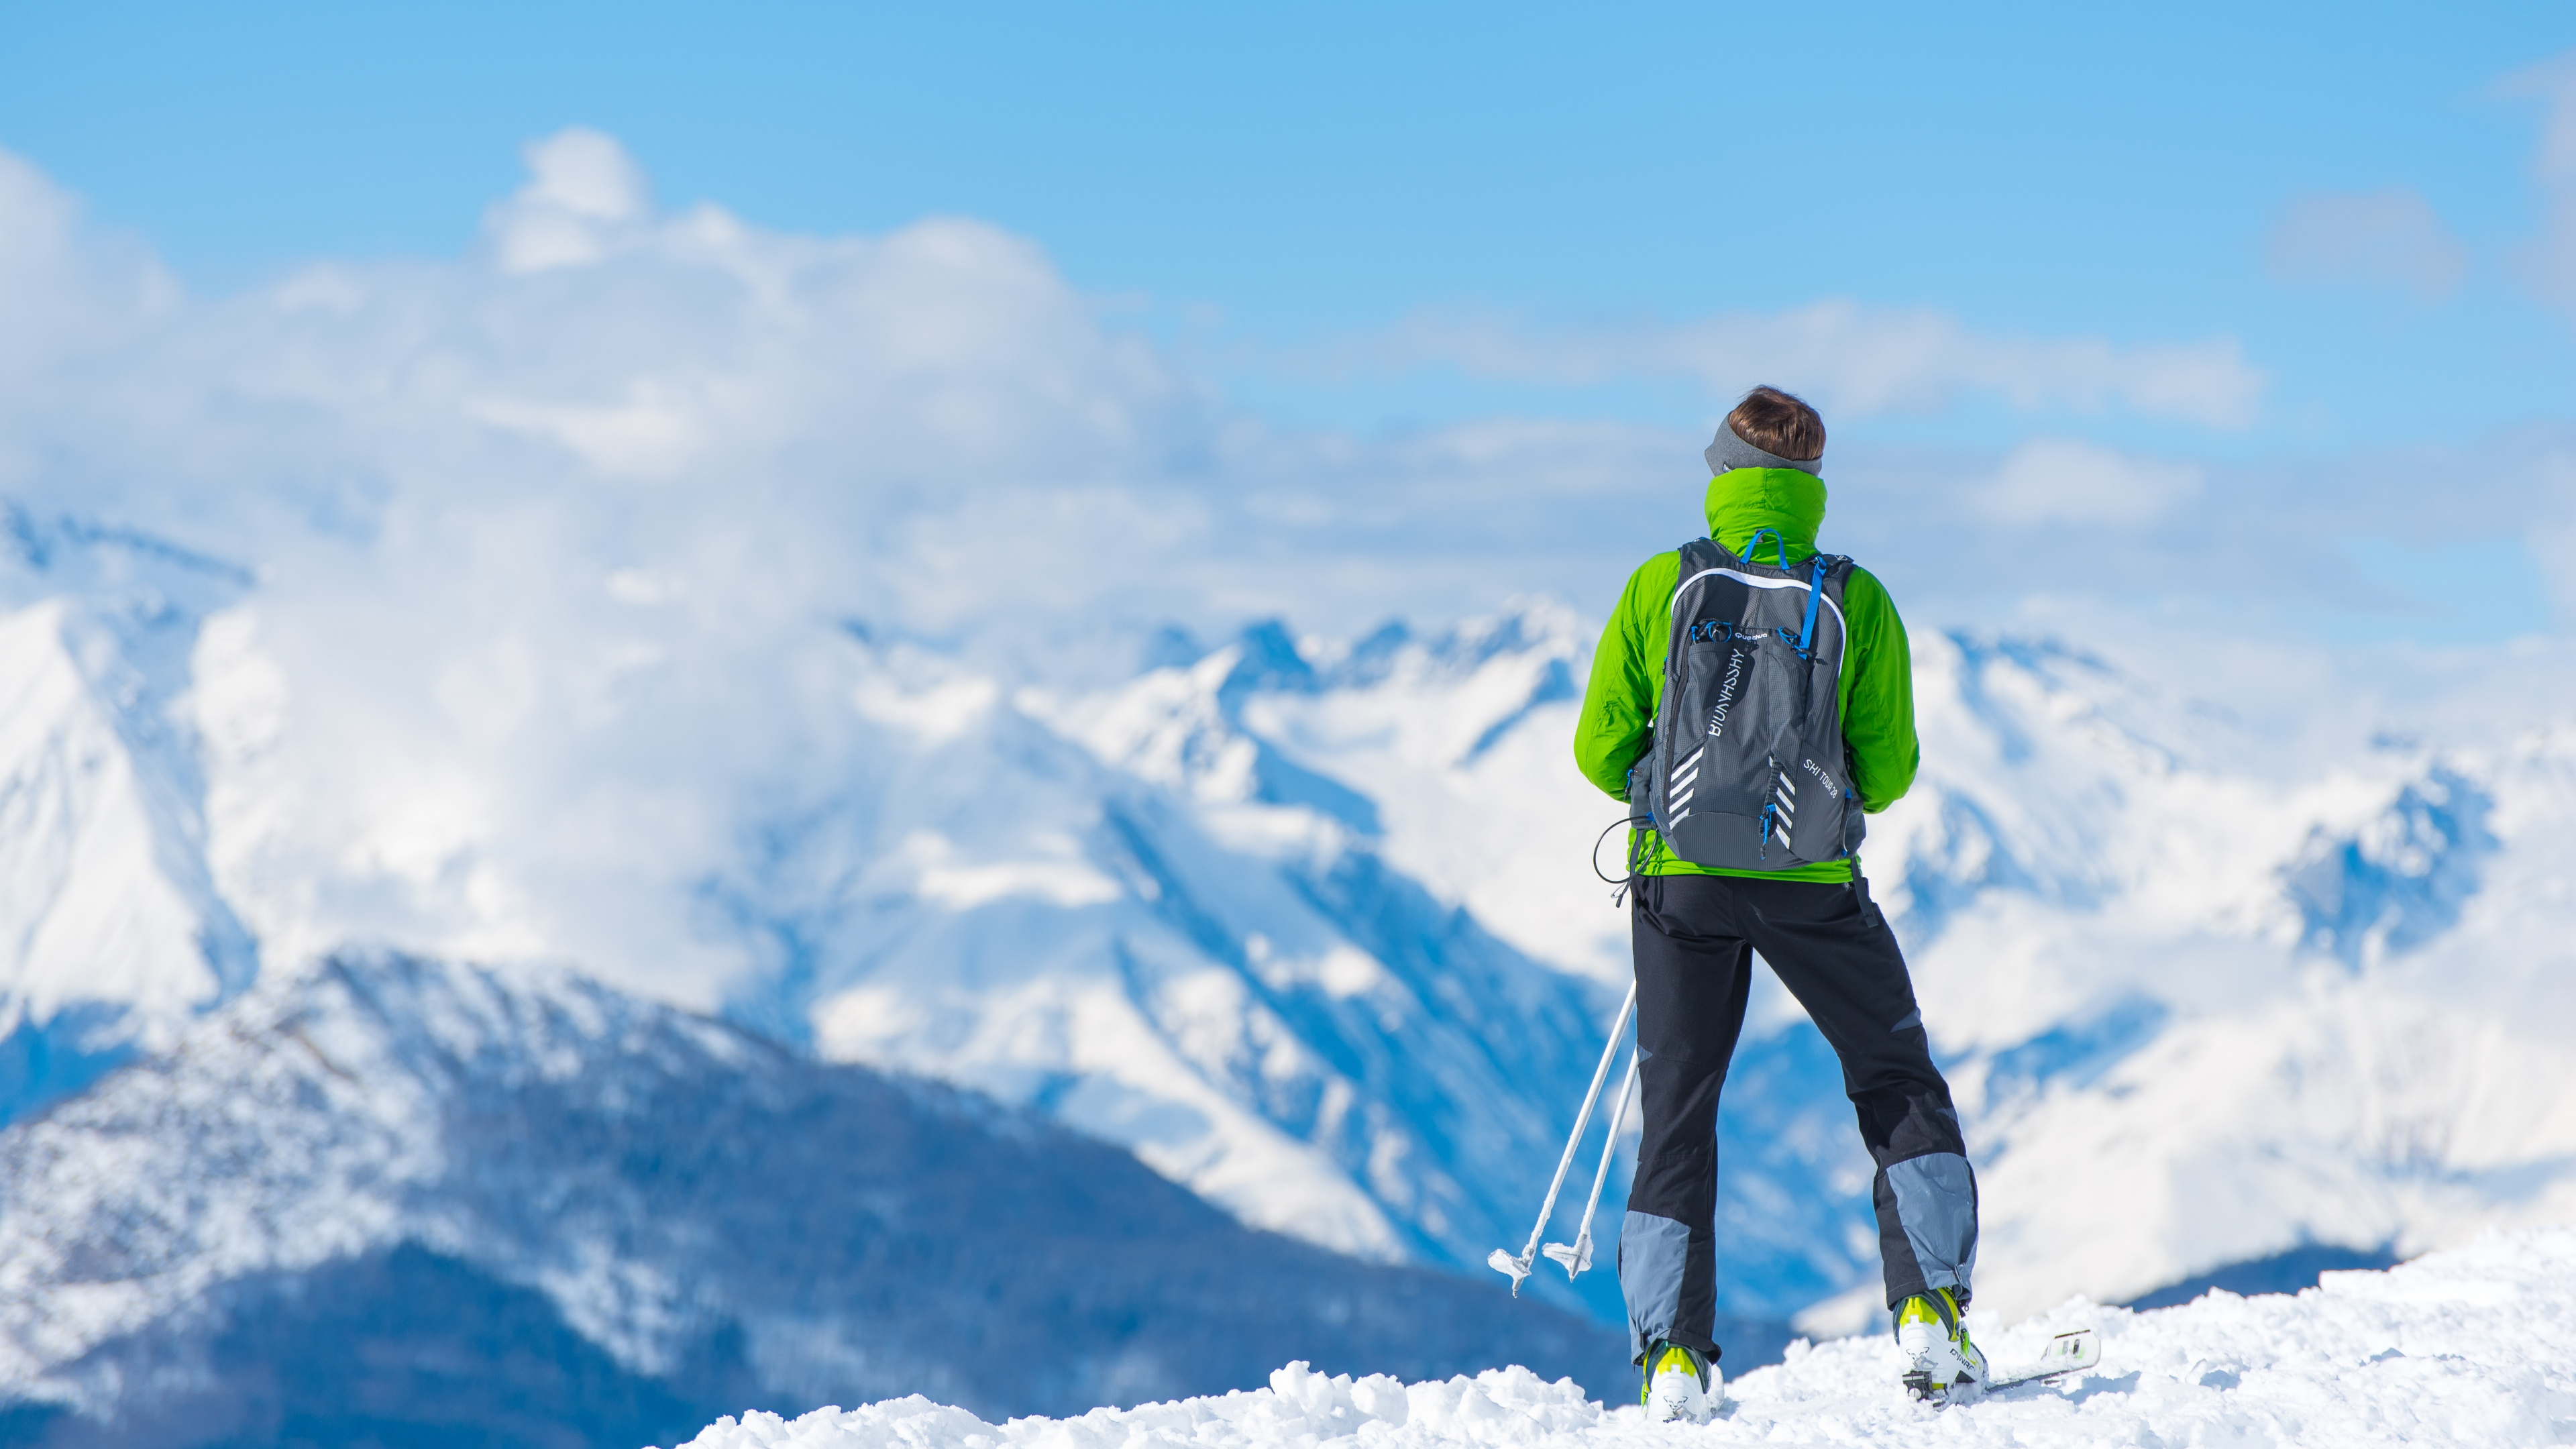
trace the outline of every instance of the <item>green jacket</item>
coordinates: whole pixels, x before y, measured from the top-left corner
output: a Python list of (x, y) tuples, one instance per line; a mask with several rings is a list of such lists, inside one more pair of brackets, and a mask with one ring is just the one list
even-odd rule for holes
[[(1634, 572), (1594, 651), (1590, 679), (1574, 738), (1574, 756), (1585, 777), (1616, 799), (1627, 799), (1627, 773), (1647, 746), (1660, 701), (1669, 640), (1671, 599), (1679, 581), (1679, 553), (1673, 550), (1650, 559)], [(1880, 812), (1908, 791), (1918, 768), (1908, 639), (1894, 604), (1875, 577), (1855, 566), (1845, 584), (1846, 651), (1837, 692), (1851, 778), (1865, 812)], [(1792, 564), (1813, 556), (1828, 497), (1822, 480), (1795, 469), (1738, 469), (1712, 479), (1705, 498), (1709, 537), (1740, 555), (1756, 530), (1768, 527), (1785, 539)], [(1645, 874), (1720, 874), (1785, 880), (1843, 882), (1857, 875), (1857, 859), (1815, 863), (1776, 873), (1713, 869), (1676, 859), (1651, 831), (1645, 831)]]

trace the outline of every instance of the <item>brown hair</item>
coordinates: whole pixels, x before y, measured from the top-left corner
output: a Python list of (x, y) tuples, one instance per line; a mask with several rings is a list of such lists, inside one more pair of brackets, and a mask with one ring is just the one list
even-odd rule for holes
[(1821, 458), (1826, 442), (1826, 430), (1818, 413), (1799, 397), (1766, 384), (1752, 388), (1728, 415), (1725, 423), (1741, 440), (1778, 457), (1801, 462)]

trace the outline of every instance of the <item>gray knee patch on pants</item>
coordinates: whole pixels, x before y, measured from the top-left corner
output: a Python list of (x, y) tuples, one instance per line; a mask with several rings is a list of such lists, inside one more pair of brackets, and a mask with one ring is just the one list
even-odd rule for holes
[(1680, 1221), (1631, 1210), (1625, 1214), (1620, 1238), (1618, 1273), (1628, 1312), (1633, 1361), (1640, 1361), (1653, 1343), (1670, 1339), (1677, 1318), (1690, 1230)]
[(1895, 1198), (1900, 1223), (1928, 1287), (1968, 1292), (1978, 1236), (1974, 1177), (1967, 1159), (1955, 1153), (1931, 1153), (1887, 1166), (1886, 1177)]

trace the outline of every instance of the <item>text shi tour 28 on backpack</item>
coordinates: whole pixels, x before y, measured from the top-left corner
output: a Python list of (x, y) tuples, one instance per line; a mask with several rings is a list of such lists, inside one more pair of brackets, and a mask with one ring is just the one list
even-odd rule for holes
[[(1786, 542), (1772, 529), (1760, 529), (1739, 558), (1710, 538), (1684, 543), (1671, 616), (1663, 690), (1649, 749), (1628, 774), (1631, 819), (1651, 826), (1674, 855), (1693, 864), (1732, 870), (1777, 871), (1844, 857), (1859, 845), (1866, 826), (1849, 778), (1839, 711), (1839, 682), (1847, 644), (1842, 599), (1853, 560), (1819, 553), (1797, 570), (1788, 567)], [(1777, 567), (1755, 563), (1767, 537), (1776, 550)]]

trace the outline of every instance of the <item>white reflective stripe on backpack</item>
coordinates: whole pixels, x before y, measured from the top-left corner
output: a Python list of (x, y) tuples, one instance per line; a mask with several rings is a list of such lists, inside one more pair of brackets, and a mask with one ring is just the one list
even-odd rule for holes
[[(1769, 579), (1757, 577), (1730, 568), (1713, 568), (1700, 571), (1676, 585), (1670, 608), (1678, 616), (1683, 595), (1693, 583), (1714, 576), (1723, 576), (1753, 587), (1768, 589), (1810, 589), (1810, 584), (1804, 579)], [(1821, 602), (1833, 613), (1838, 633), (1844, 641), (1844, 647), (1836, 650), (1833, 662), (1838, 678), (1843, 653), (1847, 651), (1848, 624), (1838, 604), (1830, 595), (1824, 595)]]

